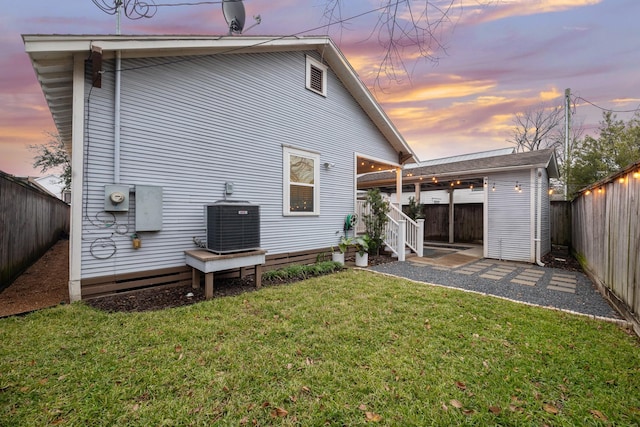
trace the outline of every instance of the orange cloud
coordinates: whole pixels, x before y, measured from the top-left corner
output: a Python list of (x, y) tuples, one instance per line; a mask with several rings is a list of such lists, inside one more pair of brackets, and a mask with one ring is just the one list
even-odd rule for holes
[(397, 103), (412, 102), (465, 97), (484, 93), (497, 86), (496, 82), (492, 80), (466, 80), (460, 76), (452, 75), (444, 76), (443, 75), (428, 75), (420, 79), (422, 85), (418, 86), (411, 86), (407, 85), (389, 94), (384, 93), (379, 95), (379, 100), (384, 103)]
[(594, 5), (602, 2), (604, 0), (540, 0), (536, 1), (526, 0), (503, 0), (495, 4), (491, 2), (479, 5), (476, 0), (467, 0), (459, 6), (465, 9), (468, 13), (463, 14), (463, 20), (475, 23), (484, 23), (508, 18), (516, 16), (523, 16), (559, 12), (582, 7)]
[(564, 92), (559, 91), (558, 89), (554, 87), (548, 91), (542, 91), (539, 93), (540, 99), (541, 101), (545, 102), (553, 100), (561, 97), (564, 96)]

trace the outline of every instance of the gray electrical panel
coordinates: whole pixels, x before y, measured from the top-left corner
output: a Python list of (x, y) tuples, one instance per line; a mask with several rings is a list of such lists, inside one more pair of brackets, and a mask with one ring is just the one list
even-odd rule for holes
[(162, 210), (163, 206), (162, 187), (157, 186), (135, 185), (135, 231), (160, 231), (162, 228), (163, 217)]

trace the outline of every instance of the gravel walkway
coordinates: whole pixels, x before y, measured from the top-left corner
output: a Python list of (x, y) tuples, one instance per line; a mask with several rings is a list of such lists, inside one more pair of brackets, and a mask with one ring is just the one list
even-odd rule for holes
[(488, 294), (537, 305), (571, 311), (606, 318), (621, 319), (604, 299), (587, 276), (580, 272), (551, 268), (545, 268), (534, 265), (482, 259), (456, 267), (446, 267), (430, 265), (419, 261), (396, 262), (370, 267), (371, 270), (418, 281)]

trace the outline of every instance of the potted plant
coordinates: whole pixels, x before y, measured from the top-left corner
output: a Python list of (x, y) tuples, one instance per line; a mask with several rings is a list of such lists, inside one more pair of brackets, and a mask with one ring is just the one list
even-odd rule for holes
[(332, 261), (341, 263), (343, 266), (345, 261), (345, 254), (348, 248), (352, 243), (352, 239), (346, 236), (342, 236), (338, 245), (338, 252), (332, 246)]
[(368, 267), (368, 253), (371, 240), (369, 235), (365, 234), (365, 235), (359, 237), (355, 239), (356, 253), (355, 264), (359, 267)]

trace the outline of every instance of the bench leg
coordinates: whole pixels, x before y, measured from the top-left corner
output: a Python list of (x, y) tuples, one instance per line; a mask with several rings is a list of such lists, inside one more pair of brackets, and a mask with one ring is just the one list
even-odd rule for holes
[(213, 298), (214, 292), (214, 274), (215, 273), (211, 272), (209, 273), (205, 273), (205, 299), (209, 299)]
[(194, 289), (198, 289), (200, 286), (200, 273), (197, 269), (192, 267), (192, 288)]
[(260, 289), (261, 285), (262, 266), (259, 264), (258, 264), (256, 265), (255, 266), (254, 277), (255, 287)]

